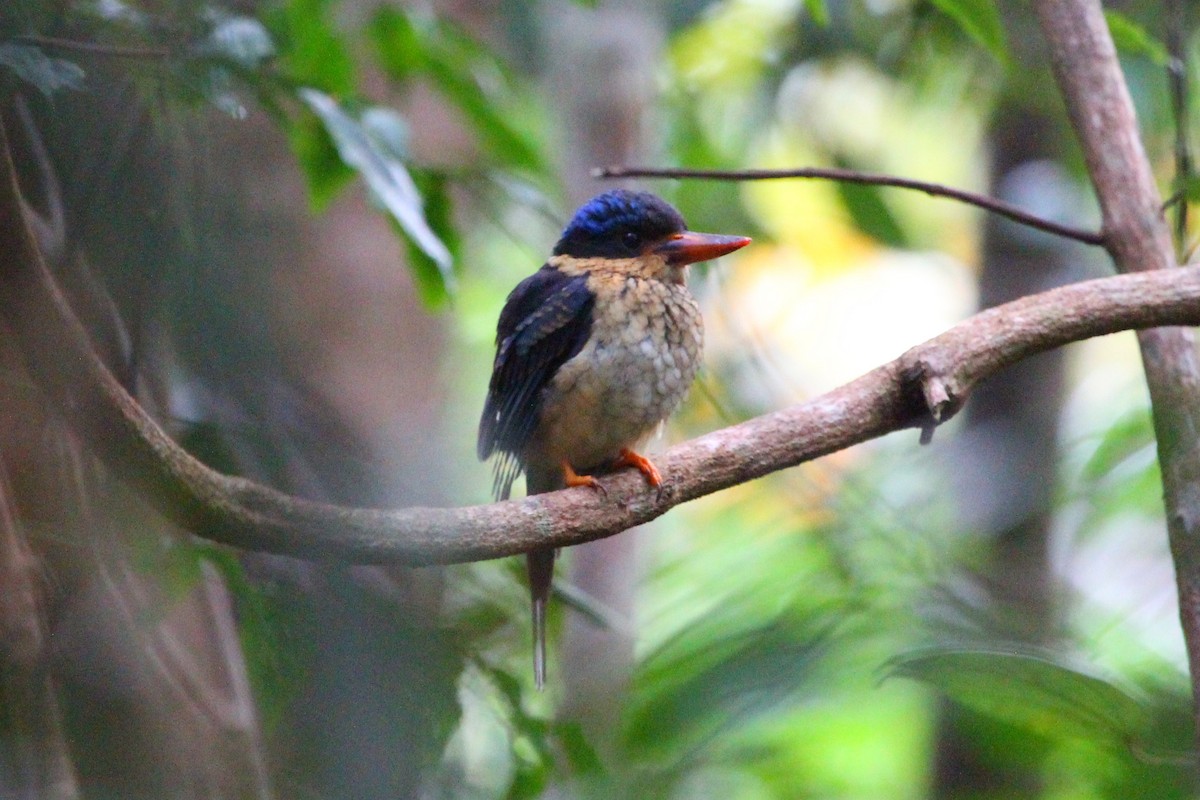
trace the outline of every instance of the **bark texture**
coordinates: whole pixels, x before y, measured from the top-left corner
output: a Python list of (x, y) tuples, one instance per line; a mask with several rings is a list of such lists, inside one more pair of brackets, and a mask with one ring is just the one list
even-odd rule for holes
[[(1121, 272), (1168, 270), (1176, 266), (1174, 251), (1160, 196), (1140, 136), (1134, 109), (1099, 0), (1039, 0), (1034, 6), (1051, 52), (1052, 65), (1078, 138), (1101, 206), (1106, 245)], [(1139, 340), (1150, 396), (1163, 483), (1167, 525), (1176, 572), (1182, 625), (1190, 663), (1195, 713), (1200, 717), (1200, 588), (1200, 363), (1191, 329), (1161, 328), (1139, 332)]]

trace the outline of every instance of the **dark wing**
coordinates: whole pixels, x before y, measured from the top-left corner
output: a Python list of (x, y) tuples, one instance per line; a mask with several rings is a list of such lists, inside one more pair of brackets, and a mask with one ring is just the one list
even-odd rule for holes
[(594, 299), (585, 275), (572, 276), (545, 265), (538, 272), (521, 282), (509, 295), (499, 320), (497, 334), (497, 354), (479, 429), (477, 453), (482, 461), (498, 451), (505, 456), (497, 465), (495, 494), (505, 497), (513, 479), (522, 467), (518, 459), (539, 419), (541, 392), (561, 365), (580, 351), (590, 336)]

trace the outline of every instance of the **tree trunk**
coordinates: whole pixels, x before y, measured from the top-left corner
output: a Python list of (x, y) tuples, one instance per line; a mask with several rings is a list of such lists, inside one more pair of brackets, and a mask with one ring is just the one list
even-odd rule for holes
[[(973, 394), (965, 412), (966, 426), (954, 447), (952, 459), (962, 527), (979, 536), (985, 551), (981, 574), (975, 576), (990, 607), (976, 610), (997, 626), (975, 634), (1040, 645), (1049, 643), (1057, 622), (1053, 578), (1047, 558), (1058, 462), (1059, 415), (1063, 399), (1064, 355), (1059, 349), (1020, 362), (983, 383)], [(1047, 148), (1055, 139), (1049, 120), (1012, 103), (997, 110), (990, 139), (992, 147), (990, 195), (1023, 206), (1036, 197), (1046, 206), (1035, 210), (1055, 220), (1070, 212), (1071, 186)], [(1070, 273), (1083, 248), (990, 215), (984, 225), (979, 305), (983, 310), (1078, 278)], [(988, 751), (986, 730), (991, 723), (953, 703), (943, 703), (935, 752), (934, 795), (940, 798), (1026, 796), (1038, 793), (1039, 776), (1015, 763), (1001, 763)]]

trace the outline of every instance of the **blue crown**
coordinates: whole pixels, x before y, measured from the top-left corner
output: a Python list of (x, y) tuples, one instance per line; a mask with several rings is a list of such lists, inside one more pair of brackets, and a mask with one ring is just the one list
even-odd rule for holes
[(600, 194), (581, 206), (563, 232), (553, 253), (580, 256), (628, 255), (621, 252), (618, 246), (622, 235), (629, 232), (637, 233), (646, 241), (651, 241), (686, 229), (686, 223), (676, 209), (660, 198), (650, 193), (617, 189)]

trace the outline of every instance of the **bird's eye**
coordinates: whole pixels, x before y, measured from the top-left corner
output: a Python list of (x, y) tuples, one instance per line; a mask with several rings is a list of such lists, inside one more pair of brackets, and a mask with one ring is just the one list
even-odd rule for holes
[(641, 237), (636, 232), (628, 232), (623, 235), (622, 241), (625, 247), (631, 251), (639, 251), (642, 243)]

